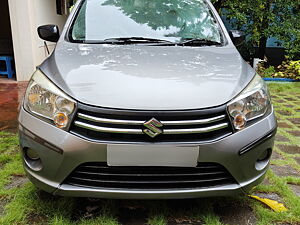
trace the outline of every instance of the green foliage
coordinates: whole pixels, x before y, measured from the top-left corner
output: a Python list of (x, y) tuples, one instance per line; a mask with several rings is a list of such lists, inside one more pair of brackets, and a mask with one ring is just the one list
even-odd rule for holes
[(287, 78), (291, 79), (300, 80), (300, 60), (296, 61), (287, 61), (283, 62), (283, 64), (277, 67), (269, 66), (268, 66), (264, 63), (259, 63), (257, 71), (261, 76), (269, 78), (275, 77), (276, 78)]
[[(271, 0), (229, 0), (215, 0), (212, 2), (222, 2), (222, 6), (225, 10), (220, 12), (224, 14), (231, 19), (235, 19), (235, 24), (237, 29), (244, 30), (249, 36), (249, 40), (252, 44), (258, 46), (261, 36), (269, 36), (270, 32), (267, 26), (269, 21), (272, 21), (275, 16), (271, 10), (269, 5)], [(266, 21), (268, 23), (262, 23)]]
[(263, 77), (267, 78), (271, 78), (275, 76), (274, 75), (276, 72), (276, 70), (274, 66), (270, 66), (266, 68), (261, 64), (259, 64), (257, 70), (258, 74), (259, 74)]
[(300, 60), (298, 61), (293, 61), (285, 62), (280, 66), (278, 68), (279, 72), (275, 73), (275, 77), (283, 77), (300, 80)]
[(271, 34), (279, 39), (284, 41), (284, 47), (286, 47), (288, 55), (292, 61), (293, 60), (300, 59), (300, 15), (299, 11), (300, 11), (300, 0), (290, 0), (286, 1), (280, 0), (276, 0), (276, 7), (274, 8), (274, 12), (277, 18), (271, 21), (275, 24), (271, 26), (270, 30), (270, 34)]
[(258, 46), (265, 43), (261, 40), (270, 37), (275, 37), (280, 40), (284, 41), (284, 45), (291, 60), (295, 60), (300, 58), (300, 12), (300, 0), (224, 0), (212, 0), (212, 1), (216, 7), (226, 9), (218, 12), (230, 19), (234, 19), (234, 24), (237, 29), (244, 30), (248, 36), (248, 42), (254, 46)]

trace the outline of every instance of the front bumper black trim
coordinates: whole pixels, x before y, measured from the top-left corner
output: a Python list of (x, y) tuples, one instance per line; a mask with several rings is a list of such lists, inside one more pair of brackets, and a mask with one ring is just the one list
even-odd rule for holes
[(267, 133), (266, 135), (261, 138), (258, 139), (244, 147), (239, 151), (239, 155), (242, 155), (248, 152), (252, 149), (261, 144), (272, 138), (276, 135), (277, 131), (277, 126), (276, 128)]
[(21, 125), (19, 127), (19, 132), (28, 138), (40, 144), (57, 153), (62, 154), (63, 154), (63, 150), (56, 146), (52, 144), (35, 134), (30, 131)]

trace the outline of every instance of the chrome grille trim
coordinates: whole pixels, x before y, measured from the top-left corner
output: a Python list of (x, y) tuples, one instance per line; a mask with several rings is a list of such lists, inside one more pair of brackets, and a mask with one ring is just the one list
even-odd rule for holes
[[(104, 127), (93, 125), (87, 123), (76, 121), (75, 120), (75, 125), (79, 127), (95, 131), (109, 133), (115, 133), (134, 134), (139, 134), (144, 135), (144, 133), (142, 129), (130, 129), (114, 128)], [(206, 133), (214, 131), (228, 127), (228, 123), (224, 123), (220, 124), (203, 128), (180, 129), (165, 129), (163, 130), (163, 134), (189, 134)]]
[(224, 115), (220, 115), (222, 116), (218, 116), (207, 119), (191, 120), (174, 121), (162, 121), (160, 122), (164, 125), (202, 125), (206, 124), (220, 121), (224, 119), (225, 119), (226, 116)]
[(183, 129), (165, 129), (163, 132), (163, 134), (193, 134), (206, 133), (222, 129), (228, 127), (228, 123), (223, 123), (218, 125), (212, 126), (211, 126), (203, 128), (199, 128)]
[(132, 125), (144, 125), (142, 124), (146, 121), (142, 121), (126, 120), (121, 120), (113, 119), (101, 118), (87, 115), (82, 113), (78, 113), (78, 116), (79, 118), (94, 122), (104, 123), (109, 124), (115, 124)]
[(107, 133), (115, 133), (132, 134), (144, 134), (142, 130), (140, 129), (131, 129), (113, 128), (103, 127), (89, 124), (77, 121), (75, 121), (75, 125), (79, 127), (95, 131)]
[[(94, 122), (110, 124), (129, 125), (143, 125), (146, 121), (125, 120), (111, 119), (105, 118), (101, 118), (88, 115), (82, 113), (78, 113), (78, 116), (79, 118)], [(226, 116), (224, 115), (214, 117), (205, 119), (191, 120), (171, 121), (159, 121), (164, 125), (202, 125), (206, 124), (220, 121), (224, 119), (225, 119)]]

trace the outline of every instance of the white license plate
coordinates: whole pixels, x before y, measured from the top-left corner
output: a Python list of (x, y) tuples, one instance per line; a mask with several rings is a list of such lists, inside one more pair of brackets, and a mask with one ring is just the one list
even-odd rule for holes
[(107, 164), (110, 166), (156, 166), (179, 167), (196, 167), (199, 153), (199, 146), (194, 146), (182, 147), (159, 145), (107, 145)]

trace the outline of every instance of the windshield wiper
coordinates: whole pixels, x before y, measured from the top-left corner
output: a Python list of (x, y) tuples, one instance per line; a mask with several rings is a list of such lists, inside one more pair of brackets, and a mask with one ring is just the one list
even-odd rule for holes
[(138, 37), (123, 37), (119, 38), (109, 38), (99, 42), (104, 43), (121, 44), (130, 44), (147, 43), (166, 43), (173, 44), (173, 42), (165, 40), (152, 38)]
[(198, 46), (203, 46), (207, 45), (210, 46), (215, 45), (219, 46), (223, 44), (219, 42), (206, 39), (200, 39), (196, 38), (192, 39), (184, 39), (184, 41), (180, 42), (174, 42), (166, 40), (160, 39), (151, 38), (139, 37), (121, 37), (119, 38), (109, 38), (102, 40), (90, 40), (82, 41), (82, 43), (91, 44), (118, 44), (122, 45), (131, 44), (154, 43), (160, 45), (166, 45), (191, 46), (191, 45)]
[(176, 43), (178, 44), (176, 45), (198, 45), (196, 46), (202, 45), (200, 46), (206, 45), (210, 45), (208, 46), (215, 45), (221, 45), (223, 44), (219, 42), (206, 39), (201, 39), (195, 38), (193, 39), (188, 39), (184, 41)]

